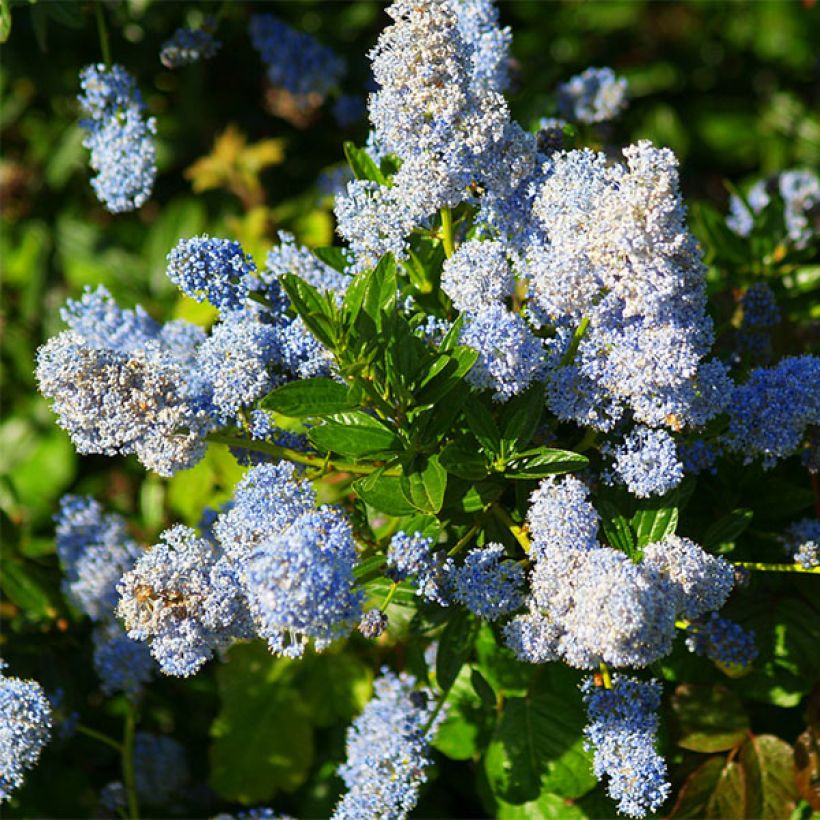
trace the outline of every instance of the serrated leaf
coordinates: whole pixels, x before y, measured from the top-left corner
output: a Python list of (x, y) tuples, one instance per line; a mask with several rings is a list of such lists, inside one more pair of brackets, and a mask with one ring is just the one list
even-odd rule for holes
[(708, 753), (729, 750), (743, 742), (749, 729), (749, 720), (738, 697), (732, 691), (720, 686), (698, 686), (686, 684), (677, 687), (671, 702), (672, 710), (679, 724), (678, 746), (692, 751)]
[(462, 667), (471, 653), (480, 628), (480, 622), (474, 615), (465, 609), (460, 608), (454, 611), (440, 638), (436, 656), (436, 681), (439, 688), (443, 691), (447, 691), (454, 683)]
[(359, 458), (378, 453), (383, 453), (400, 448), (401, 443), (396, 434), (381, 422), (362, 411), (350, 411), (329, 416), (323, 425), (311, 428), (308, 435), (310, 441), (321, 449), (353, 458)]
[(400, 477), (400, 485), (405, 498), (411, 505), (421, 512), (434, 514), (439, 512), (442, 506), (447, 483), (447, 473), (436, 455), (432, 455), (423, 459), (419, 459)]
[(603, 499), (597, 499), (596, 504), (600, 517), (601, 527), (607, 542), (610, 546), (632, 556), (635, 549), (635, 539), (628, 520), (618, 510), (614, 505)]
[(289, 661), (273, 658), (261, 642), (236, 646), (231, 650), (228, 663), (217, 666), (216, 675), (222, 708), (211, 726), (210, 769), (210, 786), (227, 800), (248, 804), (269, 800), (280, 788), (291, 792), (306, 780), (313, 758), (313, 733), (309, 713), (298, 692), (284, 685), (281, 679), (288, 669)]
[(751, 736), (741, 749), (740, 758), (746, 777), (747, 812), (744, 816), (764, 819), (788, 817), (795, 808), (797, 793), (794, 772), (794, 759), (792, 747), (784, 741), (772, 735)]
[(509, 462), (504, 471), (504, 477), (514, 479), (532, 479), (545, 477), (551, 475), (575, 471), (584, 468), (588, 463), (587, 457), (581, 454), (563, 450), (547, 448), (540, 448), (521, 454)]
[(300, 418), (335, 414), (354, 409), (356, 405), (351, 401), (346, 386), (327, 378), (318, 377), (291, 382), (275, 389), (263, 399), (262, 406), (266, 409), (275, 411), (289, 417)]
[(411, 504), (407, 500), (402, 489), (400, 477), (384, 476), (382, 468), (370, 475), (356, 481), (352, 485), (355, 492), (363, 501), (376, 509), (393, 516), (402, 516), (414, 514), (418, 510)]
[(382, 185), (387, 185), (387, 179), (365, 149), (359, 148), (353, 143), (349, 141), (345, 141), (343, 145), (345, 156), (356, 179), (372, 181)]

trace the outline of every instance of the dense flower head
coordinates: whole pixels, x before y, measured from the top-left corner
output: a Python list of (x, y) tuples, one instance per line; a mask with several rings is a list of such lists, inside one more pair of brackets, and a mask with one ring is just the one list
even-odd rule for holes
[(146, 732), (136, 732), (134, 746), (134, 770), (135, 786), (140, 800), (151, 805), (164, 805), (179, 795), (187, 785), (189, 774), (185, 750), (181, 744), (171, 738)]
[(560, 656), (558, 646), (563, 631), (559, 624), (539, 611), (537, 607), (531, 605), (528, 611), (513, 618), (503, 626), (504, 641), (520, 661), (537, 664), (558, 660)]
[(686, 644), (690, 651), (728, 667), (747, 669), (759, 654), (755, 642), (755, 632), (744, 630), (739, 624), (712, 613), (709, 619), (703, 622), (690, 624), (687, 628)]
[(678, 453), (685, 475), (698, 475), (703, 472), (716, 473), (714, 465), (720, 455), (720, 447), (713, 442), (707, 442), (702, 439), (695, 439), (679, 444)]
[(309, 249), (296, 243), (295, 237), (289, 232), (279, 231), (279, 244), (272, 247), (267, 255), (265, 268), (259, 274), (264, 282), (272, 282), (285, 274), (294, 274), (319, 290), (332, 292), (342, 298), (352, 277), (344, 275), (316, 257)]
[(150, 196), (156, 174), (156, 155), (153, 137), (156, 132), (155, 119), (145, 117), (145, 107), (134, 80), (121, 66), (115, 65), (110, 68), (101, 64), (84, 67), (80, 76), (83, 93), (78, 99), (87, 118), (80, 122), (87, 132), (83, 145), (91, 151), (90, 165), (98, 174), (92, 181), (92, 186), (101, 202), (113, 213), (133, 210), (141, 206)]
[(194, 674), (212, 655), (214, 651), (230, 642), (233, 637), (246, 637), (249, 630), (243, 594), (235, 573), (211, 541), (197, 536), (194, 530), (178, 525), (162, 533), (160, 542), (148, 550), (123, 577), (118, 587), (120, 598), (117, 614), (123, 619), (130, 639), (148, 642), (153, 656), (165, 674), (183, 676)]
[(452, 576), (453, 598), (465, 605), (468, 609), (479, 617), (491, 621), (512, 613), (521, 608), (524, 602), (523, 588), (524, 580), (524, 571), (520, 564), (511, 560), (504, 560), (505, 550), (501, 544), (489, 544), (485, 547), (472, 549), (465, 558), (463, 564), (455, 569)]
[(165, 67), (173, 69), (213, 57), (221, 47), (221, 42), (215, 39), (211, 30), (215, 22), (211, 18), (203, 27), (195, 29), (184, 27), (178, 28), (172, 36), (162, 44), (160, 55), (160, 60)]
[(662, 495), (675, 487), (682, 481), (684, 474), (683, 466), (678, 457), (676, 444), (668, 432), (662, 429), (654, 429), (638, 426), (614, 449), (613, 468), (616, 475), (628, 488), (632, 494), (639, 498), (644, 498), (654, 495)]
[(471, 60), (471, 77), (474, 88), (503, 92), (509, 86), (509, 53), (512, 37), (510, 27), (500, 27), (498, 23), (498, 11), (492, 0), (450, 0), (450, 5), (457, 18), (457, 28), (465, 43), (472, 49)]
[(11, 792), (22, 784), (25, 771), (36, 764), (42, 749), (48, 740), (52, 726), (52, 708), (42, 686), (35, 681), (9, 677), (5, 674), (6, 664), (0, 660), (0, 803), (9, 799)]
[(247, 471), (236, 487), (232, 503), (229, 508), (220, 514), (214, 526), (214, 534), (225, 553), (240, 567), (256, 547), (283, 533), (298, 518), (314, 510), (316, 499), (315, 494), (309, 482), (300, 480), (295, 466), (283, 461), (273, 464), (261, 464)]
[(644, 550), (643, 565), (654, 567), (670, 584), (677, 599), (677, 610), (688, 619), (694, 619), (721, 608), (732, 591), (734, 584), (734, 570), (731, 564), (722, 557), (711, 555), (689, 539), (671, 534), (661, 541), (647, 545)]
[(433, 551), (433, 540), (416, 531), (413, 535), (400, 531), (393, 535), (388, 546), (387, 555), (388, 576), (397, 581), (410, 579), (416, 587), (418, 595), (444, 606), (448, 606), (450, 595), (450, 580), (453, 564), (450, 559), (443, 560), (441, 555)]
[(557, 101), (559, 110), (562, 116), (568, 119), (589, 124), (602, 122), (616, 118), (626, 108), (628, 85), (625, 78), (616, 76), (613, 70), (608, 67), (600, 68), (590, 67), (557, 88)]
[(759, 456), (765, 468), (770, 468), (779, 460), (787, 457), (797, 451), (809, 427), (820, 425), (820, 392), (816, 389), (820, 380), (820, 358), (808, 355), (784, 357), (776, 366), (754, 369), (745, 383), (737, 386), (731, 394), (727, 410), (730, 416), (730, 426), (724, 440), (727, 447), (741, 455), (747, 464)]
[(363, 636), (370, 639), (380, 637), (384, 632), (388, 623), (387, 615), (381, 610), (377, 608), (373, 608), (365, 612), (359, 624), (358, 629)]
[(795, 562), (806, 569), (814, 569), (820, 567), (820, 520), (816, 519), (806, 518), (792, 524), (781, 539), (784, 549), (793, 557)]
[(252, 43), (266, 65), (268, 78), (272, 85), (286, 90), (298, 98), (313, 95), (323, 98), (337, 87), (346, 69), (344, 60), (309, 34), (296, 30), (272, 14), (255, 14), (250, 18), (249, 31)]
[(536, 559), (546, 553), (567, 550), (589, 550), (598, 546), (597, 537), (599, 516), (589, 499), (589, 487), (573, 475), (558, 477), (550, 476), (541, 480), (538, 487), (530, 496), (530, 505), (526, 520), (533, 544), (532, 553)]
[(52, 406), (61, 427), (67, 431), (80, 454), (97, 453), (108, 455), (135, 453), (144, 466), (163, 476), (169, 476), (196, 463), (204, 454), (204, 436), (210, 425), (209, 419), (190, 394), (187, 374), (176, 364), (163, 358), (150, 348), (129, 355), (109, 349), (90, 346), (80, 335), (72, 331), (64, 331), (51, 339), (38, 350), (36, 375), (41, 393), (53, 402)]
[(353, 589), (353, 569), (357, 555), (350, 525), (339, 509), (327, 506), (302, 515), (281, 533), (272, 535), (253, 550), (245, 561), (245, 580), (250, 610), (259, 635), (267, 640), (272, 652), (289, 657), (301, 657), (309, 640), (313, 639), (319, 651), (347, 633), (360, 620), (362, 593)]
[(420, 785), (427, 780), (425, 769), (430, 765), (429, 746), (444, 715), (442, 711), (432, 722), (436, 704), (429, 690), (417, 689), (415, 679), (405, 673), (397, 675), (383, 667), (381, 676), (374, 682), (374, 696), (348, 729), (346, 741), (346, 761), (338, 768), (347, 790), (335, 808), (333, 820), (359, 820), (364, 817), (388, 820), (407, 817), (417, 803)]
[(102, 506), (92, 498), (68, 495), (60, 499), (60, 511), (56, 518), (56, 547), (65, 575), (63, 587), (67, 597), (80, 609), (95, 621), (111, 618), (117, 603), (116, 586), (124, 571), (131, 568), (142, 551), (136, 542), (128, 535), (125, 521), (120, 515), (104, 513)]
[(661, 687), (657, 681), (643, 681), (621, 675), (612, 675), (612, 688), (596, 686), (593, 678), (587, 678), (581, 686), (589, 720), (584, 733), (588, 743), (594, 750), (593, 769), (598, 778), (608, 777), (608, 794), (617, 801), (619, 811), (632, 817), (642, 817), (659, 809), (671, 792), (671, 786), (667, 781), (666, 764), (656, 750), (657, 713), (661, 700)]
[(504, 244), (499, 241), (490, 241), (468, 240), (461, 244), (452, 257), (444, 262), (441, 279), (442, 287), (458, 310), (472, 314), (478, 313), (489, 304), (503, 304), (504, 300), (512, 295), (515, 287), (515, 280), (507, 256)]
[(98, 625), (95, 629), (93, 637), (94, 650), (93, 655), (95, 669), (100, 679), (102, 692), (109, 696), (122, 691), (132, 700), (137, 700), (141, 694), (144, 687), (152, 678), (156, 667), (146, 644), (129, 638), (119, 624), (113, 618)]
[(746, 330), (762, 330), (774, 327), (781, 321), (781, 316), (774, 293), (769, 285), (764, 282), (757, 282), (748, 287), (740, 299), (740, 306), (742, 310), (742, 328)]
[(534, 381), (543, 375), (545, 356), (541, 341), (532, 332), (520, 314), (513, 313), (499, 305), (491, 305), (467, 317), (460, 335), (460, 343), (474, 348), (480, 355), (466, 377), (468, 382), (480, 389), (492, 389), (494, 401), (505, 401), (523, 391)]
[(206, 380), (211, 389), (210, 397), (214, 413), (220, 420), (225, 421), (236, 419), (240, 409), (254, 403), (273, 388), (279, 380), (270, 367), (277, 359), (277, 333), (274, 327), (259, 320), (252, 312), (236, 311), (227, 314), (213, 329), (210, 336), (200, 346), (197, 353), (197, 365), (200, 376)]
[(181, 239), (168, 255), (166, 272), (170, 280), (179, 287), (182, 292), (200, 302), (207, 300), (221, 311), (240, 310), (254, 286), (256, 268), (250, 256), (245, 254), (239, 242), (202, 235), (186, 239)]

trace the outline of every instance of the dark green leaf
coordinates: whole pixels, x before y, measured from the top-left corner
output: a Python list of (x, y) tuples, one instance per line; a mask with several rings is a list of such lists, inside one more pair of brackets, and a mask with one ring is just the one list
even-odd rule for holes
[(596, 506), (600, 515), (601, 527), (607, 542), (610, 546), (632, 556), (635, 549), (635, 542), (632, 530), (626, 517), (620, 513), (614, 505), (603, 499), (596, 500)]
[(318, 290), (297, 276), (290, 274), (285, 274), (278, 279), (288, 295), (293, 306), (308, 328), (322, 344), (332, 349), (336, 346), (337, 334), (328, 302)]
[(421, 383), (419, 391), (415, 398), (417, 405), (423, 405), (430, 404), (438, 401), (448, 394), (459, 385), (478, 357), (478, 352), (471, 348), (464, 346), (458, 346), (452, 350), (451, 355), (439, 358)]
[(726, 759), (720, 755), (710, 758), (688, 776), (678, 794), (676, 803), (670, 815), (671, 818), (690, 818), (700, 820), (707, 816), (707, 808), (726, 767)]
[(357, 180), (367, 180), (375, 182), (381, 185), (387, 185), (387, 180), (381, 170), (372, 159), (365, 149), (359, 148), (352, 142), (346, 141), (343, 145), (345, 156)]
[(324, 653), (319, 655), (309, 655), (300, 662), (296, 670), (295, 687), (307, 708), (311, 720), (316, 726), (325, 727), (348, 722), (360, 712), (370, 698), (372, 687), (372, 673), (371, 668), (351, 654), (332, 654)]
[(522, 454), (509, 462), (504, 472), (505, 478), (520, 479), (533, 479), (555, 474), (570, 472), (581, 469), (589, 463), (587, 457), (574, 452), (547, 448), (539, 448)]
[(309, 713), (299, 692), (284, 685), (282, 679), (291, 664), (285, 660), (273, 658), (261, 642), (236, 645), (231, 651), (228, 663), (218, 665), (216, 673), (222, 708), (211, 726), (210, 771), (210, 786), (225, 799), (248, 804), (269, 800), (279, 789), (291, 791), (303, 783), (307, 777), (313, 758), (313, 734)]
[(313, 254), (320, 260), (338, 272), (345, 274), (348, 264), (348, 257), (344, 249), (336, 246), (326, 246), (313, 249)]
[(366, 275), (362, 304), (362, 310), (372, 321), (377, 329), (382, 328), (383, 314), (390, 314), (394, 311), (396, 303), (397, 285), (396, 263), (392, 254), (386, 254), (379, 262), (372, 272)]
[(651, 543), (663, 540), (666, 536), (674, 534), (678, 521), (677, 492), (674, 491), (660, 498), (643, 501), (633, 516), (631, 522), (637, 541), (637, 546), (641, 548)]
[(471, 673), (471, 683), (476, 694), (486, 706), (495, 708), (497, 701), (495, 693), (490, 685), (478, 669), (473, 669)]
[(538, 428), (545, 404), (545, 386), (543, 382), (537, 382), (521, 394), (517, 395), (506, 405), (502, 418), (502, 425), (503, 429), (502, 438), (507, 454), (526, 448)]
[(416, 508), (407, 501), (401, 487), (401, 478), (383, 475), (383, 469), (377, 471), (353, 483), (353, 489), (363, 501), (376, 509), (389, 515), (400, 516), (409, 515), (417, 512)]
[(738, 697), (732, 691), (720, 686), (697, 686), (686, 684), (677, 687), (671, 705), (679, 725), (678, 745), (692, 751), (708, 753), (728, 750), (742, 743), (749, 729), (749, 721)]
[(22, 609), (33, 619), (40, 620), (54, 616), (56, 612), (47, 587), (47, 577), (37, 566), (29, 562), (18, 562), (4, 557), (0, 582), (5, 597)]
[(479, 750), (483, 740), (489, 737), (494, 721), (494, 706), (487, 707), (476, 695), (470, 681), (469, 667), (462, 666), (447, 698), (447, 711), (445, 719), (437, 731), (433, 745), (450, 759), (457, 760), (468, 760), (475, 757)]
[(328, 417), (325, 424), (312, 428), (309, 432), (309, 440), (321, 449), (338, 453), (348, 457), (357, 458), (393, 450), (400, 447), (401, 443), (393, 431), (371, 416), (361, 411), (350, 411)]
[(441, 509), (447, 484), (447, 473), (436, 455), (432, 455), (425, 458), (420, 458), (401, 476), (400, 485), (406, 500), (418, 510), (424, 513), (436, 513)]
[(11, 31), (12, 19), (10, 10), (8, 0), (0, 0), (0, 43), (4, 43), (8, 40)]
[(462, 667), (471, 654), (480, 626), (479, 620), (466, 609), (460, 608), (454, 611), (441, 636), (436, 656), (436, 681), (439, 688), (443, 691), (447, 691), (454, 683)]
[(497, 425), (490, 412), (479, 399), (472, 398), (465, 405), (463, 411), (468, 425), (471, 431), (486, 450), (489, 455), (494, 456), (499, 455), (501, 438)]
[(290, 417), (300, 418), (334, 414), (353, 409), (355, 405), (349, 399), (347, 387), (330, 379), (318, 377), (291, 382), (272, 391), (262, 402), (263, 407)]
[(486, 457), (482, 454), (476, 440), (467, 438), (447, 445), (440, 454), (440, 464), (450, 473), (468, 480), (480, 480), (487, 476), (489, 471)]
[(705, 532), (702, 541), (703, 547), (711, 551), (722, 544), (734, 541), (750, 524), (753, 517), (752, 509), (736, 509), (712, 524)]

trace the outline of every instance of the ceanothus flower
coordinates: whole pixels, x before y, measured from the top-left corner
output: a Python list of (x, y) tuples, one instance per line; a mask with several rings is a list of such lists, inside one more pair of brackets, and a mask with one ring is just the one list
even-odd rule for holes
[(816, 519), (806, 518), (792, 524), (781, 539), (784, 549), (792, 556), (797, 564), (808, 570), (820, 567), (820, 520)]
[(697, 655), (703, 655), (713, 661), (725, 666), (746, 669), (751, 666), (758, 654), (753, 630), (746, 631), (739, 625), (727, 619), (721, 618), (714, 611), (708, 621), (690, 624), (687, 628), (686, 644), (688, 649)]
[(430, 764), (429, 745), (444, 717), (443, 710), (434, 718), (436, 704), (430, 691), (416, 688), (416, 679), (404, 673), (397, 675), (383, 667), (381, 676), (374, 683), (374, 696), (348, 729), (346, 741), (346, 761), (338, 769), (347, 789), (332, 814), (333, 820), (360, 820), (365, 817), (381, 820), (401, 820), (407, 817), (417, 803), (419, 788), (427, 779), (426, 770)]
[(221, 42), (215, 39), (211, 30), (215, 24), (214, 18), (209, 18), (202, 28), (194, 29), (186, 27), (179, 27), (172, 36), (163, 43), (159, 56), (162, 63), (166, 68), (173, 69), (200, 61), (212, 58), (222, 46)]
[(509, 85), (509, 52), (512, 36), (510, 27), (501, 28), (498, 23), (498, 11), (492, 0), (449, 0), (452, 10), (456, 16), (458, 31), (467, 45), (472, 48), (471, 63), (472, 84), (476, 90), (486, 89), (498, 92), (504, 92)]
[(0, 803), (10, 798), (11, 792), (22, 785), (25, 771), (35, 766), (43, 747), (48, 740), (52, 726), (52, 708), (42, 687), (37, 681), (8, 677), (4, 673), (8, 665), (0, 659)]
[(94, 498), (66, 495), (60, 499), (60, 513), (56, 517), (56, 549), (65, 574), (63, 589), (68, 599), (93, 620), (98, 621), (111, 618), (117, 603), (116, 586), (124, 572), (131, 567), (143, 551), (128, 534), (123, 516), (104, 513), (102, 506)]
[(156, 667), (146, 643), (130, 639), (121, 626), (112, 618), (95, 627), (93, 635), (94, 650), (93, 655), (94, 667), (100, 679), (102, 692), (109, 696), (121, 691), (135, 702), (140, 696), (144, 687), (152, 678)]
[(542, 479), (538, 487), (530, 496), (530, 505), (526, 519), (532, 542), (532, 555), (536, 559), (549, 552), (560, 552), (566, 550), (589, 550), (598, 547), (597, 535), (599, 523), (599, 516), (589, 499), (589, 489), (581, 480), (569, 475), (560, 477), (550, 476)]
[(350, 525), (339, 509), (327, 506), (302, 515), (281, 533), (272, 535), (256, 547), (244, 561), (244, 578), (250, 611), (259, 635), (267, 640), (272, 652), (288, 657), (301, 657), (309, 640), (313, 639), (318, 652), (327, 647), (332, 641), (345, 635), (360, 620), (362, 593), (353, 588), (356, 553)]
[(109, 67), (99, 64), (85, 67), (79, 76), (83, 93), (78, 98), (86, 117), (79, 124), (88, 131), (82, 145), (91, 151), (90, 165), (97, 174), (92, 180), (92, 185), (99, 200), (114, 214), (139, 208), (149, 198), (156, 175), (156, 154), (153, 138), (156, 132), (155, 118), (145, 118), (145, 105), (133, 78), (119, 64)]
[(485, 547), (472, 549), (466, 556), (463, 564), (455, 569), (452, 574), (453, 598), (463, 604), (480, 618), (491, 621), (512, 613), (521, 608), (524, 602), (523, 588), (524, 582), (524, 570), (517, 562), (510, 560), (504, 561), (505, 551), (501, 544), (489, 544)]
[(441, 554), (433, 551), (433, 540), (417, 532), (411, 535), (400, 530), (391, 537), (387, 552), (387, 574), (395, 581), (412, 580), (419, 596), (443, 606), (448, 606), (451, 593), (451, 577), (454, 565), (451, 558), (443, 559)]
[(162, 533), (160, 542), (148, 550), (122, 578), (117, 588), (120, 596), (117, 613), (124, 621), (130, 639), (148, 642), (153, 656), (166, 675), (191, 676), (219, 649), (236, 637), (246, 637), (251, 634), (243, 592), (233, 568), (211, 541), (197, 536), (194, 530), (180, 524)]
[(462, 243), (451, 257), (444, 262), (441, 278), (441, 286), (450, 298), (455, 308), (470, 315), (478, 313), (490, 304), (503, 304), (504, 300), (512, 295), (515, 288), (515, 280), (508, 260), (504, 243), (497, 241), (481, 241), (472, 239)]
[(568, 119), (589, 124), (603, 122), (613, 119), (626, 108), (628, 84), (625, 78), (616, 76), (610, 67), (598, 68), (590, 67), (557, 88), (557, 101), (559, 110), (562, 116)]
[(593, 768), (597, 778), (608, 777), (608, 794), (618, 802), (618, 811), (638, 819), (659, 809), (671, 793), (665, 762), (656, 750), (658, 723), (657, 713), (661, 700), (661, 686), (656, 680), (644, 681), (617, 674), (612, 676), (612, 688), (597, 686), (593, 678), (586, 678), (581, 687), (589, 721), (584, 733), (587, 743), (594, 751)]
[(678, 458), (676, 445), (669, 433), (662, 429), (654, 429), (638, 426), (613, 451), (613, 469), (618, 478), (626, 485), (631, 493), (640, 499), (655, 495), (662, 495), (674, 488), (682, 481), (684, 474), (683, 466)]

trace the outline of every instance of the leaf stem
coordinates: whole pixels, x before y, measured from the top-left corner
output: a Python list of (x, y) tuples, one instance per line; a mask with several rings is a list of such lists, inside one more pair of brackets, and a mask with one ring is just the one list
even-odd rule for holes
[(583, 338), (590, 323), (589, 317), (583, 317), (578, 327), (576, 328), (569, 346), (566, 352), (562, 358), (559, 366), (565, 366), (571, 364), (574, 360), (576, 354), (581, 341)]
[(134, 749), (136, 722), (135, 705), (129, 701), (125, 719), (124, 734), (122, 748), (122, 762), (123, 778), (127, 796), (129, 817), (133, 820), (139, 820), (139, 810), (135, 782), (134, 759)]
[(89, 727), (79, 724), (75, 726), (76, 731), (107, 745), (114, 749), (121, 754), (123, 749), (122, 744), (105, 734)]
[(469, 541), (473, 538), (480, 528), (478, 525), (473, 525), (467, 532), (447, 553), (447, 557), (452, 557), (458, 554)]
[[(305, 465), (340, 472), (359, 474), (364, 475), (371, 474), (382, 468), (382, 465), (362, 464), (342, 461), (330, 460), (324, 456), (313, 456), (288, 448), (268, 442), (240, 438), (219, 433), (212, 433), (205, 436), (208, 441), (268, 454), (278, 458)], [(401, 476), (400, 468), (385, 469), (383, 475), (388, 476)]]
[(444, 207), (440, 209), (442, 228), (442, 240), (445, 254), (448, 259), (452, 257), (455, 251), (454, 242), (453, 221), (452, 212), (449, 207)]
[(106, 66), (110, 68), (111, 64), (111, 58), (109, 37), (107, 28), (104, 17), (103, 5), (101, 0), (97, 0), (94, 5), (98, 34), (103, 60)]
[(525, 528), (515, 523), (507, 511), (496, 502), (494, 502), (489, 506), (493, 513), (502, 524), (508, 528), (525, 553), (529, 553), (531, 548), (531, 542), (526, 532)]
[(397, 589), (398, 589), (399, 583), (394, 581), (391, 586), (380, 608), (382, 612), (385, 612), (391, 601)]
[(815, 574), (820, 574), (820, 567), (808, 568), (802, 566), (796, 563), (770, 563), (748, 562), (732, 562), (734, 566), (740, 567), (754, 571), (781, 572), (789, 572)]
[(600, 664), (600, 671), (603, 681), (604, 687), (607, 689), (612, 689), (612, 682), (610, 672), (606, 663), (602, 661)]

